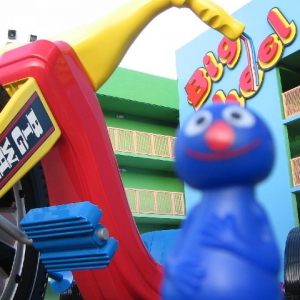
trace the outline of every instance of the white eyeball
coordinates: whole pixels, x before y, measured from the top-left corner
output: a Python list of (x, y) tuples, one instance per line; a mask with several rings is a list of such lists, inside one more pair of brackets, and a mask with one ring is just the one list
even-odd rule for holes
[(252, 114), (252, 113), (239, 106), (230, 106), (232, 107), (225, 108), (222, 114), (224, 119), (229, 123), (234, 126), (238, 127), (249, 128), (255, 125), (255, 118)]
[(203, 110), (194, 114), (188, 122), (185, 128), (185, 134), (188, 136), (193, 136), (199, 134), (205, 130), (211, 123), (213, 118), (211, 113), (208, 111), (207, 110)]

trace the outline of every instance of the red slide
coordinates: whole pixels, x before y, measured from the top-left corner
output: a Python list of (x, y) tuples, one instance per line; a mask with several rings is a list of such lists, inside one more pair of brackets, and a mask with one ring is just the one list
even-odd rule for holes
[(40, 40), (2, 54), (0, 62), (0, 84), (6, 84), (25, 78), (34, 78), (39, 86), (62, 133), (58, 141), (50, 151), (42, 160), (51, 205), (77, 202), (87, 200), (99, 206), (102, 210), (104, 215), (101, 222), (109, 231), (111, 236), (118, 241), (119, 247), (110, 265), (105, 269), (81, 271), (74, 272), (76, 282), (84, 298), (88, 300), (101, 299), (159, 299), (159, 289), (163, 271), (162, 266), (154, 261), (143, 244), (131, 214), (122, 183), (102, 112), (91, 85), (72, 48), (63, 42), (54, 43)]

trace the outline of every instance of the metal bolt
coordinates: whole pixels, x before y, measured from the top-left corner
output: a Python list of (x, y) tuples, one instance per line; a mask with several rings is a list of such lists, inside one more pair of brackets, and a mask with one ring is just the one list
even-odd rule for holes
[(98, 230), (97, 233), (97, 237), (101, 240), (108, 240), (109, 236), (109, 232), (106, 228), (102, 228)]
[(17, 283), (17, 284), (21, 283), (22, 279), (22, 277), (20, 275), (16, 274), (15, 279), (15, 283)]

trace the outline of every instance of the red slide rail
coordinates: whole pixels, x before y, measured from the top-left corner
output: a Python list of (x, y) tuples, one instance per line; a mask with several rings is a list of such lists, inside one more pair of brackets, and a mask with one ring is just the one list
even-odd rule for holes
[(162, 266), (156, 263), (143, 245), (130, 211), (101, 109), (88, 78), (82, 68), (80, 63), (71, 47), (62, 42), (54, 43), (40, 40), (5, 53), (0, 57), (0, 81), (2, 85), (24, 78), (33, 77), (41, 90), (62, 132), (61, 137), (47, 155), (42, 159), (42, 163), (46, 178), (50, 201), (51, 205), (77, 202), (87, 200), (97, 205), (102, 209), (104, 216), (101, 221), (113, 237), (118, 240), (119, 247), (110, 265), (105, 269), (81, 271), (74, 272), (75, 279), (84, 298), (88, 300), (101, 299), (159, 299), (159, 288), (163, 272)]

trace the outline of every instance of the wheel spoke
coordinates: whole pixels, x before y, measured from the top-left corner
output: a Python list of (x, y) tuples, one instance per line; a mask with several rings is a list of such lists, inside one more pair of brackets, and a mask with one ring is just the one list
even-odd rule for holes
[[(5, 222), (2, 225), (3, 230), (0, 230), (0, 300), (11, 300), (28, 299), (43, 300), (47, 285), (47, 273), (40, 261), (39, 254), (32, 246), (28, 246), (15, 240), (16, 239), (3, 231), (11, 226), (5, 227)], [(43, 172), (41, 165), (39, 164), (28, 173), (9, 191), (0, 200), (0, 216), (4, 218), (13, 225), (21, 229), (19, 224), (25, 215), (27, 211), (33, 208), (44, 206), (48, 206), (47, 189), (45, 180), (42, 178)], [(7, 255), (6, 259), (3, 255)]]
[[(14, 294), (17, 287), (16, 278), (21, 272), (22, 267), (24, 259), (25, 245), (17, 242), (11, 237), (7, 234), (4, 231), (0, 230), (0, 291), (1, 299), (10, 299)], [(10, 222), (14, 225), (18, 227), (20, 220), (24, 217), (25, 213), (24, 199), (21, 199), (21, 183), (19, 182), (14, 186), (12, 190), (7, 193), (1, 200), (0, 214)]]

